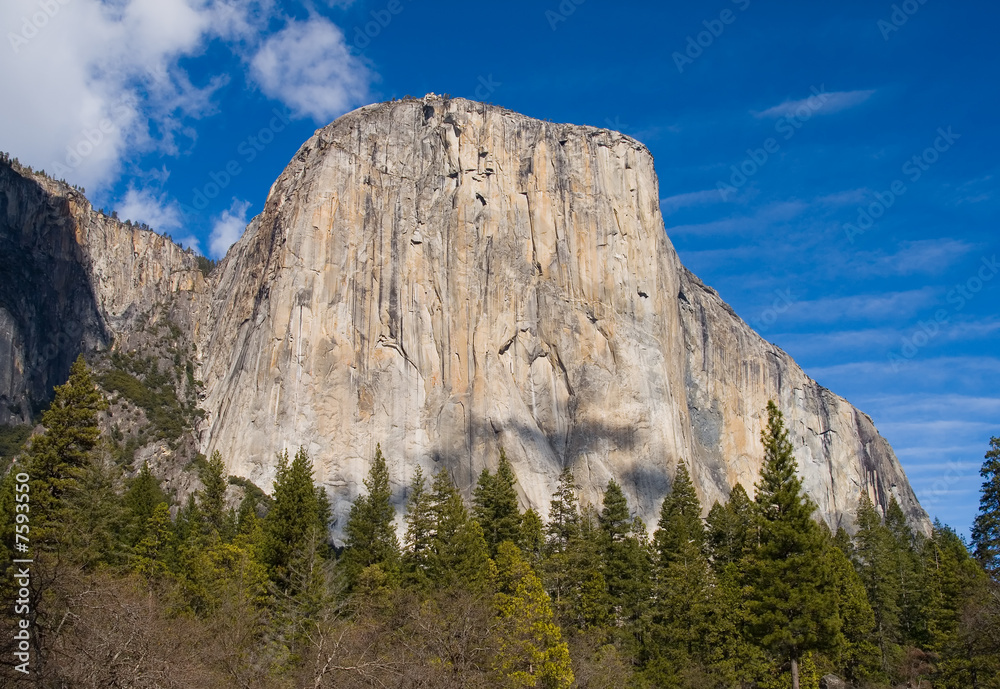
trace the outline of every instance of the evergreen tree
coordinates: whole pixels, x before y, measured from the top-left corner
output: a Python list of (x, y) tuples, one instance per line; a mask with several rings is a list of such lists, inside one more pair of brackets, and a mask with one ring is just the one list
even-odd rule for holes
[(742, 485), (737, 483), (732, 489), (728, 502), (724, 504), (715, 503), (709, 513), (706, 523), (706, 537), (713, 565), (717, 572), (729, 565), (737, 563), (752, 551), (754, 532), (754, 514), (753, 505)]
[(199, 494), (199, 502), (202, 515), (209, 533), (217, 534), (224, 539), (229, 535), (225, 505), (225, 498), (228, 482), (224, 463), (220, 452), (216, 449), (201, 471), (200, 476), (204, 488)]
[(390, 579), (398, 575), (400, 560), (400, 549), (394, 523), (395, 510), (392, 505), (387, 465), (381, 450), (377, 445), (374, 461), (364, 482), (368, 492), (357, 499), (351, 509), (345, 529), (345, 549), (342, 561), (350, 583), (354, 584), (363, 569), (377, 565)]
[(315, 532), (319, 530), (320, 509), (312, 473), (312, 464), (305, 450), (300, 447), (291, 463), (286, 450), (277, 456), (278, 463), (273, 488), (273, 503), (264, 521), (265, 547), (265, 559), (271, 578), (282, 587), (290, 586), (291, 565), (296, 554), (303, 552), (315, 537)]
[(567, 467), (563, 469), (559, 477), (557, 487), (550, 503), (549, 520), (546, 526), (547, 546), (551, 552), (564, 552), (571, 540), (579, 534), (580, 528), (580, 517), (576, 492), (575, 478), (571, 469)]
[(498, 686), (516, 688), (541, 687), (545, 689), (568, 689), (573, 683), (574, 679), (568, 646), (562, 639), (547, 596), (540, 581), (517, 547), (511, 541), (502, 541), (499, 546), (493, 584), (495, 591), (494, 604), (498, 615), (500, 644), (493, 664)]
[(434, 516), (432, 511), (431, 496), (427, 489), (422, 469), (418, 466), (415, 472), (410, 487), (405, 518), (407, 528), (404, 542), (403, 561), (403, 568), (406, 579), (412, 583), (422, 586), (427, 584), (427, 573), (429, 565), (429, 559), (433, 551), (434, 532)]
[(125, 537), (126, 545), (133, 546), (146, 536), (146, 527), (157, 506), (162, 503), (167, 503), (167, 498), (160, 486), (160, 482), (152, 473), (148, 467), (148, 463), (144, 462), (138, 474), (128, 482), (128, 486), (123, 497), (123, 504), (127, 515), (128, 525)]
[(431, 550), (427, 558), (427, 576), (432, 583), (442, 589), (461, 587), (474, 592), (483, 590), (489, 583), (492, 567), (488, 549), (482, 529), (477, 521), (472, 518), (446, 470), (442, 468), (435, 474), (430, 499), (433, 534)]
[(971, 535), (975, 556), (981, 565), (995, 580), (1000, 581), (1000, 437), (992, 437), (990, 441), (990, 449), (985, 456), (985, 461), (980, 470), (980, 474), (984, 481), (981, 488), (980, 507), (971, 531)]
[(661, 506), (660, 517), (654, 539), (657, 554), (656, 593), (652, 607), (652, 626), (646, 650), (650, 665), (644, 676), (658, 686), (676, 685), (691, 667), (707, 665), (712, 654), (706, 643), (714, 640), (712, 627), (716, 616), (713, 597), (714, 579), (704, 546), (705, 540), (704, 526), (701, 519), (701, 506), (685, 466), (681, 463), (671, 491)]
[(883, 669), (888, 676), (901, 659), (900, 636), (900, 589), (896, 569), (897, 559), (891, 532), (882, 524), (881, 519), (867, 495), (862, 495), (857, 518), (858, 530), (855, 537), (855, 555), (860, 578), (866, 590), (875, 618), (875, 637), (883, 659)]
[(473, 513), (483, 530), (491, 555), (496, 555), (498, 545), (504, 541), (510, 541), (516, 545), (522, 545), (521, 523), (522, 517), (519, 510), (517, 494), (515, 490), (516, 478), (503, 448), (501, 448), (497, 472), (494, 476), (486, 469), (481, 473), (473, 494)]
[(521, 546), (524, 553), (533, 567), (537, 566), (541, 560), (545, 540), (544, 535), (544, 525), (539, 514), (533, 508), (527, 510), (522, 517), (521, 532)]
[(148, 579), (152, 579), (165, 575), (171, 560), (171, 551), (174, 545), (174, 534), (171, 528), (171, 520), (168, 505), (164, 502), (160, 502), (155, 506), (152, 514), (143, 530), (144, 536), (136, 545), (133, 551), (133, 561), (132, 566), (135, 571)]
[(919, 559), (915, 546), (916, 538), (899, 504), (893, 495), (886, 510), (884, 524), (889, 534), (892, 550), (893, 570), (899, 592), (897, 603), (900, 613), (900, 643), (912, 642), (915, 636), (914, 620), (918, 614), (920, 601), (915, 595), (917, 584), (917, 571), (919, 567)]
[(78, 485), (79, 477), (92, 458), (99, 441), (97, 414), (107, 406), (95, 384), (81, 354), (73, 363), (67, 383), (56, 387), (53, 401), (42, 417), (45, 434), (33, 438), (25, 459), (26, 471), (31, 477), (31, 531), (33, 548), (54, 548), (70, 523), (64, 512), (66, 506), (60, 499)]
[(753, 605), (760, 642), (778, 656), (791, 664), (793, 689), (799, 689), (798, 662), (806, 652), (828, 648), (837, 638), (840, 622), (836, 612), (836, 597), (830, 569), (823, 552), (822, 532), (811, 518), (815, 506), (802, 491), (801, 480), (796, 476), (797, 466), (780, 411), (772, 400), (768, 405), (768, 423), (762, 434), (765, 456), (761, 477), (756, 487), (755, 506), (760, 519), (760, 546), (755, 578), (755, 598)]
[(618, 483), (612, 478), (605, 492), (602, 510), (599, 516), (602, 570), (611, 604), (616, 610), (619, 623), (623, 625), (631, 625), (636, 623), (651, 592), (651, 559), (644, 526), (637, 530), (641, 523), (637, 524), (630, 515), (625, 495)]
[(654, 544), (658, 554), (660, 567), (667, 567), (672, 561), (688, 559), (702, 555), (705, 547), (705, 528), (701, 518), (701, 505), (685, 465), (680, 463), (671, 491), (662, 503), (657, 530), (654, 534)]
[(876, 621), (863, 583), (848, 555), (844, 551), (842, 542), (835, 538), (826, 550), (836, 584), (837, 600), (837, 610), (842, 623), (840, 642), (837, 647), (835, 657), (836, 665), (847, 679), (858, 685), (882, 678), (881, 654), (874, 642)]

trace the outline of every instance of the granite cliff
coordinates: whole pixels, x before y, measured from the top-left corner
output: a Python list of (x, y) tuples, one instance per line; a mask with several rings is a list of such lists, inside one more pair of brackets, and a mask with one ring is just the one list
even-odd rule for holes
[[(212, 275), (204, 280), (192, 256), (162, 237), (96, 214), (77, 192), (0, 167), (0, 238), (4, 251), (31, 259), (34, 285), (0, 291), (0, 394), (10, 410), (49, 387), (78, 350), (110, 348), (130, 333), (138, 316), (168, 303), (191, 347), (194, 368), (204, 384), (197, 441), (203, 451), (221, 450), (231, 471), (267, 488), (274, 476), (274, 452), (306, 446), (342, 524), (378, 442), (389, 459), (400, 506), (414, 469), (446, 466), (466, 492), (484, 467), (494, 467), (502, 445), (515, 466), (523, 503), (545, 513), (557, 475), (565, 465), (574, 469), (583, 499), (596, 504), (611, 477), (621, 483), (635, 512), (651, 524), (681, 460), (688, 464), (706, 509), (739, 482), (751, 492), (761, 466), (760, 432), (768, 399), (775, 399), (786, 415), (806, 489), (829, 524), (850, 526), (862, 493), (884, 506), (893, 494), (917, 529), (930, 527), (891, 448), (867, 416), (805, 375), (788, 355), (753, 332), (717, 295), (683, 267), (664, 230), (652, 157), (642, 143), (608, 130), (544, 122), (479, 102), (431, 97), (367, 106), (342, 117), (308, 139), (273, 186), (263, 209)], [(81, 325), (57, 364), (34, 365), (52, 327), (66, 318)]]

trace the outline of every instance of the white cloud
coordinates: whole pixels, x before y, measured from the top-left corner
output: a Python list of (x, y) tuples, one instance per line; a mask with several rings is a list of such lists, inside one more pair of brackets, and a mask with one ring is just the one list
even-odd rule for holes
[(212, 40), (223, 40), (259, 79), (264, 95), (282, 100), (299, 113), (327, 119), (352, 107), (366, 95), (371, 72), (347, 51), (341, 31), (323, 18), (289, 22), (284, 29), (267, 39), (269, 27), (284, 16), (275, 0), (48, 0), (46, 14), (39, 0), (4, 0), (0, 5), (3, 44), (0, 48), (0, 88), (7, 106), (0, 109), (0, 146), (26, 163), (94, 191), (109, 189), (122, 175), (124, 163), (152, 150), (174, 156), (198, 136), (192, 123), (216, 112), (215, 92), (230, 79), (228, 74), (209, 75), (195, 84), (181, 61), (201, 55)]
[(806, 115), (829, 114), (842, 111), (858, 105), (866, 101), (874, 94), (876, 90), (854, 90), (856, 91), (826, 92), (821, 91), (807, 98), (796, 100), (789, 100), (758, 113), (754, 113), (757, 118), (775, 118)]
[(265, 95), (283, 102), (297, 114), (312, 117), (318, 124), (326, 124), (336, 116), (361, 104), (368, 98), (370, 83), (373, 77), (364, 62), (350, 53), (342, 31), (336, 26), (322, 17), (315, 16), (306, 21), (289, 21), (285, 27), (265, 40), (250, 62), (250, 73)]
[(695, 192), (691, 192), (672, 196), (660, 200), (661, 211), (665, 216), (680, 209), (686, 207), (718, 203), (723, 200), (717, 188)]
[(117, 205), (116, 210), (119, 216), (123, 220), (129, 219), (133, 221), (146, 223), (155, 230), (164, 233), (170, 232), (181, 228), (182, 224), (180, 209), (176, 201), (169, 200), (165, 194), (161, 194), (149, 189), (138, 190), (130, 185), (123, 200)]
[(214, 222), (209, 241), (209, 256), (214, 259), (222, 259), (228, 250), (241, 236), (248, 222), (246, 216), (251, 204), (234, 198), (231, 207), (226, 211)]

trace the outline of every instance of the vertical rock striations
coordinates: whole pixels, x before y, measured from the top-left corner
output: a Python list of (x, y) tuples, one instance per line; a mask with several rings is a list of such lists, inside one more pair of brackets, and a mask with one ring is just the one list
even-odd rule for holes
[(651, 522), (680, 461), (688, 461), (707, 508), (739, 481), (750, 490), (759, 473), (761, 416), (769, 398), (777, 399), (787, 415), (807, 488), (830, 523), (848, 525), (862, 491), (884, 504), (892, 492), (921, 529), (928, 524), (891, 450), (864, 415), (808, 378), (785, 353), (759, 338), (711, 291), (683, 268), (663, 229), (652, 157), (640, 143), (612, 131), (538, 121), (503, 109), (459, 99), (428, 98), (363, 107), (320, 130), (305, 143), (271, 190), (265, 208), (222, 264), (203, 350), (211, 429), (208, 448), (226, 452), (235, 470), (266, 486), (273, 476), (275, 450), (303, 445), (317, 458), (318, 479), (331, 488), (341, 518), (357, 494), (377, 441), (391, 459), (400, 499), (414, 468), (446, 466), (466, 491), (504, 445), (516, 469), (524, 503), (544, 511), (560, 468), (572, 466), (586, 501), (598, 502), (609, 478), (619, 480), (640, 516)]
[(192, 256), (163, 238), (95, 214), (80, 194), (0, 168), (0, 242), (30, 267), (30, 289), (5, 285), (0, 295), (0, 394), (7, 403), (50, 387), (76, 351), (41, 372), (29, 364), (55, 322), (74, 312), (81, 326), (74, 348), (104, 345), (162, 302), (182, 303), (204, 383), (202, 450), (221, 450), (231, 470), (269, 489), (277, 451), (305, 446), (316, 461), (317, 479), (328, 487), (340, 525), (360, 489), (377, 441), (386, 453), (400, 506), (414, 469), (445, 466), (466, 492), (504, 446), (516, 470), (523, 502), (544, 512), (561, 468), (572, 466), (585, 501), (597, 503), (611, 477), (622, 484), (636, 513), (651, 523), (681, 460), (687, 462), (706, 509), (740, 482), (752, 493), (763, 454), (759, 435), (768, 398), (784, 410), (807, 490), (829, 524), (849, 526), (862, 492), (884, 506), (893, 494), (918, 529), (930, 527), (889, 445), (864, 414), (808, 378), (787, 354), (761, 339), (709, 288), (683, 268), (664, 230), (652, 157), (643, 145), (614, 131), (544, 122), (481, 103), (429, 97), (360, 108), (319, 131), (305, 143), (273, 186), (264, 208), (206, 283)]

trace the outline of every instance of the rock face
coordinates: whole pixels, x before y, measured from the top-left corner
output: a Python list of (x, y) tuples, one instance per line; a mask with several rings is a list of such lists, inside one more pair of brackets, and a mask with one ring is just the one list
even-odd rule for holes
[[(863, 492), (883, 507), (894, 494), (916, 528), (930, 527), (891, 449), (864, 414), (808, 378), (784, 352), (761, 339), (711, 290), (683, 268), (664, 230), (652, 157), (642, 144), (612, 131), (543, 122), (482, 103), (430, 97), (364, 107), (319, 130), (305, 143), (272, 188), (264, 208), (205, 285), (193, 271), (193, 257), (146, 240), (77, 223), (78, 264), (91, 292), (95, 322), (110, 333), (129, 327), (129, 316), (183, 294), (196, 341), (207, 417), (200, 440), (206, 453), (219, 448), (233, 472), (269, 489), (277, 451), (305, 446), (315, 460), (317, 477), (333, 497), (339, 531), (379, 442), (389, 461), (399, 505), (417, 465), (429, 473), (444, 465), (467, 493), (484, 467), (494, 468), (501, 445), (514, 464), (523, 504), (544, 513), (561, 468), (573, 467), (583, 501), (597, 504), (612, 477), (623, 486), (634, 512), (651, 524), (680, 462), (687, 462), (706, 510), (739, 482), (752, 494), (764, 452), (759, 438), (766, 402), (774, 398), (785, 413), (806, 488), (829, 524), (849, 527)], [(0, 311), (0, 356), (26, 346), (7, 330)]]
[(53, 386), (66, 381), (71, 363), (79, 353), (109, 346), (115, 335), (129, 328), (133, 320), (171, 296), (205, 286), (194, 256), (160, 235), (125, 224), (94, 210), (84, 196), (70, 187), (38, 175), (27, 174), (5, 162), (0, 162), (0, 295), (0, 423), (26, 422), (49, 398)]

